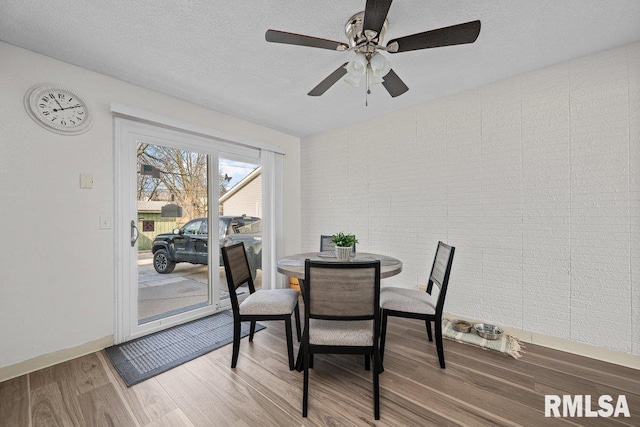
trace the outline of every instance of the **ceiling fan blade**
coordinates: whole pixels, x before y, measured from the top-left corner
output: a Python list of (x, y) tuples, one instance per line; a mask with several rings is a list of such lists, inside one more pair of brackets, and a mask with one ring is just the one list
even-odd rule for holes
[(309, 96), (319, 96), (323, 94), (347, 73), (346, 67), (347, 63), (345, 63), (339, 67), (321, 82), (308, 93)]
[(393, 70), (390, 70), (388, 74), (384, 76), (382, 84), (392, 97), (396, 97), (403, 94), (409, 90), (409, 89), (401, 79), (397, 75)]
[(265, 36), (266, 41), (271, 42), (296, 45), (342, 51), (346, 50), (350, 47), (344, 43), (320, 38), (274, 30), (270, 29), (266, 31)]
[(363, 30), (370, 30), (375, 31), (376, 34), (379, 34), (386, 18), (392, 2), (392, 0), (367, 0), (365, 10), (363, 26)]
[[(390, 41), (387, 45), (388, 51), (393, 53), (424, 49), (447, 46), (471, 43), (475, 42), (479, 34), (481, 26), (481, 22), (478, 20), (437, 29), (402, 37)], [(395, 42), (397, 45), (397, 50), (392, 46)]]

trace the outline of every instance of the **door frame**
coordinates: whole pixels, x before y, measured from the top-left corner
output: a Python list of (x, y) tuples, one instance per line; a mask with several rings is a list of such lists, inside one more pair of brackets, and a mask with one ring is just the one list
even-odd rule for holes
[[(217, 180), (219, 159), (220, 155), (231, 154), (260, 162), (260, 150), (221, 141), (209, 136), (197, 135), (190, 132), (132, 120), (115, 116), (114, 121), (114, 177), (115, 208), (114, 217), (114, 267), (115, 281), (114, 304), (114, 343), (117, 344), (202, 317), (209, 315), (226, 308), (220, 305), (219, 278), (219, 268), (209, 269), (209, 304), (205, 307), (139, 325), (137, 312), (138, 306), (138, 297), (137, 258), (137, 249), (131, 248), (131, 219), (137, 221), (136, 182), (137, 159), (135, 152), (138, 141), (176, 148), (195, 151), (209, 155), (209, 176), (208, 195), (210, 203), (214, 203), (215, 209), (209, 209), (209, 230), (218, 230), (218, 215), (217, 202), (219, 198)], [(209, 245), (209, 265), (218, 266), (219, 249), (217, 245)]]

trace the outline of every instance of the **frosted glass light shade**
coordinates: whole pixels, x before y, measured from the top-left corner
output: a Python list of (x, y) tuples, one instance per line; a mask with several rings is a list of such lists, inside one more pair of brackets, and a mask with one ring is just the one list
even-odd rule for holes
[(383, 82), (383, 77), (389, 72), (391, 68), (390, 63), (384, 56), (377, 52), (371, 57), (370, 64), (371, 73), (370, 80), (370, 84), (377, 84)]
[(368, 62), (364, 54), (358, 53), (354, 59), (347, 64), (347, 74), (344, 79), (347, 83), (352, 85), (356, 87), (359, 87), (362, 77), (366, 74), (368, 66)]

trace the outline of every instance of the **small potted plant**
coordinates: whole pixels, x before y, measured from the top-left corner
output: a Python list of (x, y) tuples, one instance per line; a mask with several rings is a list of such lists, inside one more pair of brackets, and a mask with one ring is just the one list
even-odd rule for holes
[(344, 234), (342, 231), (332, 236), (332, 241), (335, 245), (336, 255), (337, 260), (348, 260), (352, 252), (354, 244), (359, 242), (353, 234)]

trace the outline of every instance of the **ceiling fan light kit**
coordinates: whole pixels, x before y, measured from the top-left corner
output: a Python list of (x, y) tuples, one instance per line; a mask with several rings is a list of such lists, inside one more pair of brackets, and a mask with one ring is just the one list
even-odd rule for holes
[(345, 28), (348, 44), (320, 38), (269, 29), (265, 35), (266, 41), (270, 42), (329, 49), (343, 52), (352, 51), (356, 53), (356, 58), (340, 66), (308, 93), (309, 96), (319, 96), (323, 94), (339, 80), (343, 78), (348, 84), (359, 87), (363, 78), (366, 77), (366, 93), (370, 94), (370, 86), (381, 83), (392, 97), (397, 97), (408, 91), (408, 87), (393, 70), (389, 61), (378, 51), (383, 51), (393, 54), (402, 52), (471, 43), (475, 42), (480, 32), (481, 24), (479, 20), (468, 22), (393, 39), (386, 46), (382, 46), (383, 38), (389, 26), (387, 16), (392, 0), (366, 0), (365, 11), (354, 14), (346, 23)]

